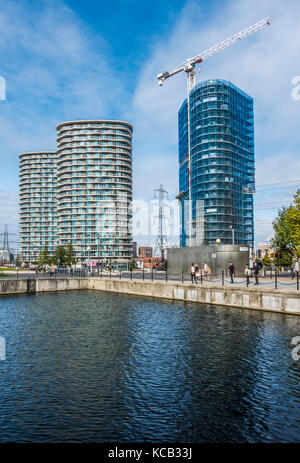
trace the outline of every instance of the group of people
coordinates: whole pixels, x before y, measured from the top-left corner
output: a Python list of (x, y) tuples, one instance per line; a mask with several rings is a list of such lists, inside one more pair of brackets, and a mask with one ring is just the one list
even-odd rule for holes
[[(197, 285), (198, 279), (202, 275), (205, 280), (209, 279), (211, 274), (211, 270), (206, 261), (203, 265), (203, 270), (200, 270), (198, 265), (193, 263), (190, 268), (191, 280), (192, 284), (194, 281)], [(247, 279), (251, 276), (252, 272), (255, 278), (255, 285), (259, 285), (258, 275), (259, 277), (259, 272), (261, 268), (258, 262), (254, 262), (252, 270), (248, 264), (246, 267), (244, 273)], [(235, 269), (233, 262), (229, 261), (228, 268), (230, 279), (230, 283), (232, 284), (234, 283)]]
[(259, 278), (259, 273), (262, 267), (260, 263), (258, 262), (254, 262), (252, 270), (248, 264), (246, 267), (244, 273), (247, 279), (248, 278), (249, 278), (253, 271), (254, 278), (255, 276), (255, 281), (254, 285), (258, 285), (259, 283), (258, 276)]
[(199, 266), (196, 264), (192, 263), (190, 270), (191, 276), (191, 280), (192, 284), (194, 281), (197, 285), (198, 278), (202, 275), (205, 280), (210, 278), (211, 270), (206, 261), (203, 265), (203, 270), (200, 270)]
[[(260, 269), (261, 271), (261, 266), (258, 262), (254, 262), (252, 270), (248, 264), (246, 266), (244, 273), (247, 279), (251, 276), (252, 273), (252, 271), (255, 278), (255, 282), (254, 285), (258, 285), (259, 283), (258, 279), (259, 273)], [(234, 264), (231, 262), (229, 262), (228, 271), (229, 269), (230, 279), (231, 279), (230, 283), (233, 284), (234, 282), (233, 278), (235, 273), (235, 271)]]

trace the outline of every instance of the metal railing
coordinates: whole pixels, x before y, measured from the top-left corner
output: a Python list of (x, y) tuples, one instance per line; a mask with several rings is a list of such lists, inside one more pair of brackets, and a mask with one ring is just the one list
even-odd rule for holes
[(147, 281), (178, 282), (183, 284), (187, 283), (195, 285), (204, 285), (208, 283), (214, 283), (221, 286), (232, 285), (245, 286), (247, 287), (255, 285), (260, 286), (266, 286), (276, 289), (294, 289), (299, 290), (300, 286), (300, 277), (299, 272), (293, 272), (288, 274), (284, 272), (272, 271), (268, 274), (262, 270), (256, 277), (252, 272), (250, 276), (240, 275), (232, 275), (232, 280), (227, 269), (214, 274), (212, 273), (207, 274), (202, 271), (192, 278), (190, 273), (186, 273), (182, 268), (181, 272), (176, 273), (172, 273), (167, 270), (144, 269), (140, 270), (132, 270), (106, 269), (99, 267), (93, 270), (87, 268), (75, 269), (60, 268), (52, 272), (39, 272), (28, 274), (20, 273), (17, 269), (15, 274), (6, 275), (5, 278), (79, 278), (84, 278), (93, 277), (103, 279), (121, 279)]

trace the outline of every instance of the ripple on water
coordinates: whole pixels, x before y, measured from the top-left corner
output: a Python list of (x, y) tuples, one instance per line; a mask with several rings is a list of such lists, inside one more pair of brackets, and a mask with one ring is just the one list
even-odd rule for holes
[(5, 297), (0, 300), (0, 335), (7, 339), (7, 360), (1, 363), (0, 390), (1, 415), (0, 420), (0, 441), (73, 442), (105, 441), (228, 442), (294, 442), (299, 440), (300, 422), (300, 362), (294, 362), (291, 357), (291, 338), (300, 334), (300, 318), (291, 316), (244, 310), (148, 299), (108, 293), (84, 291), (75, 292)]

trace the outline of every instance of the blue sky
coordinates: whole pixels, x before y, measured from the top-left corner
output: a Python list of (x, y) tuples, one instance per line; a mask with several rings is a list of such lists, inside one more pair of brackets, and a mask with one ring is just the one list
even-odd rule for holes
[(168, 0), (160, 1), (154, 0), (70, 1), (13, 1), (7, 0), (0, 8), (0, 50), (1, 54), (0, 73), (6, 80), (7, 90), (6, 101), (0, 101), (0, 156), (1, 168), (0, 201), (0, 230), (8, 223), (11, 231), (17, 232), (18, 168), (18, 154), (25, 151), (56, 150), (56, 125), (61, 121), (88, 118), (107, 118), (127, 120), (134, 125), (134, 198), (139, 199), (150, 199), (161, 182), (173, 198), (178, 190), (177, 139), (177, 112), (185, 96), (185, 76), (179, 75), (170, 80), (161, 88), (157, 86), (156, 75), (165, 69), (171, 70), (188, 57), (192, 56), (266, 16), (271, 16), (271, 27), (202, 63), (197, 79), (221, 78), (229, 80), (254, 97), (255, 107), (256, 177), (258, 185), (297, 180), (289, 184), (258, 188), (255, 196), (256, 212), (256, 242), (263, 242), (272, 232), (271, 222), (279, 206), (287, 204), (300, 182), (299, 129), (300, 101), (292, 98), (292, 77), (300, 75), (300, 53), (299, 40), (300, 2), (296, 0), (282, 2), (267, 0), (190, 1)]

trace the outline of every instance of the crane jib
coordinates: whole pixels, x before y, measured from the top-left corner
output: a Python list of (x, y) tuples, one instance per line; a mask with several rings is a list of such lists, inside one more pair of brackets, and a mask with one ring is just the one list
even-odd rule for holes
[(200, 54), (193, 58), (187, 60), (176, 69), (171, 72), (165, 71), (157, 76), (160, 86), (166, 78), (171, 77), (176, 74), (184, 70), (188, 70), (188, 66), (194, 66), (194, 65), (202, 62), (202, 61), (219, 52), (239, 41), (257, 32), (268, 25), (270, 25), (270, 20), (268, 16), (253, 25), (228, 38), (221, 42), (206, 50)]

